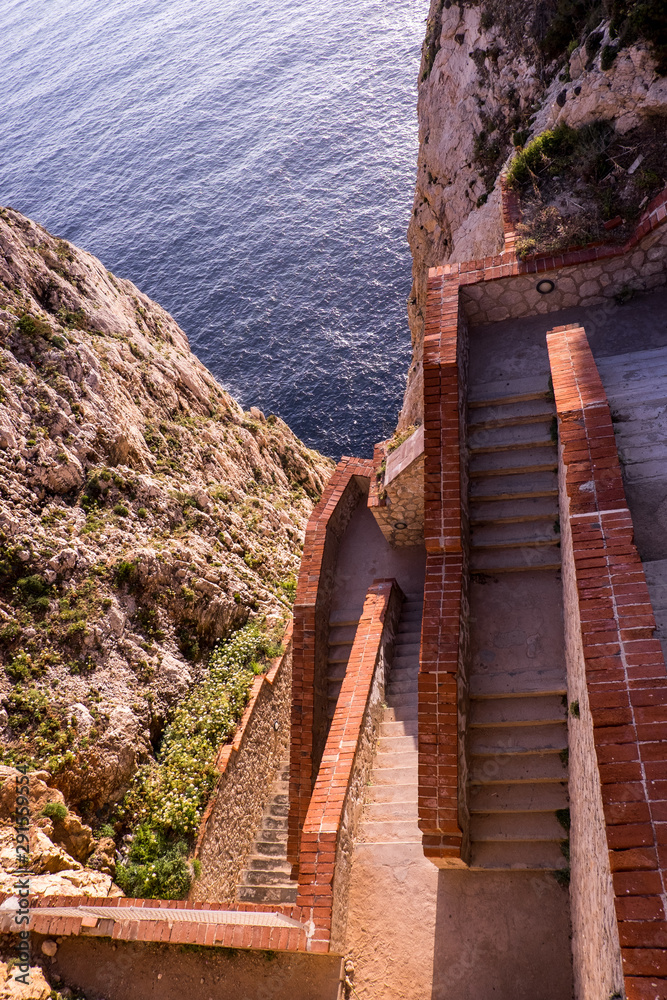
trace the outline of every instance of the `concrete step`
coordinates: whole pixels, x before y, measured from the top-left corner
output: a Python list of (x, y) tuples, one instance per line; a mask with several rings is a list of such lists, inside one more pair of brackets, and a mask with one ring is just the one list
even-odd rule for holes
[(546, 472), (556, 470), (558, 462), (557, 451), (554, 445), (548, 445), (544, 447), (529, 449), (508, 449), (471, 455), (469, 466), (470, 478), (487, 477), (494, 477), (527, 473)]
[(416, 750), (404, 750), (402, 751), (384, 751), (377, 753), (373, 773), (374, 775), (376, 769), (401, 768), (399, 769), (416, 767), (417, 761), (417, 754)]
[(470, 727), (493, 725), (497, 727), (502, 726), (531, 725), (542, 723), (563, 722), (567, 720), (567, 709), (561, 696), (546, 696), (537, 697), (532, 696), (486, 699), (471, 698)]
[(417, 693), (417, 677), (418, 671), (414, 670), (414, 676), (406, 678), (405, 680), (400, 679), (396, 680), (390, 679), (389, 683), (386, 688), (385, 693), (387, 701), (391, 698), (407, 694)]
[(558, 570), (561, 564), (559, 544), (555, 542), (547, 545), (502, 549), (496, 548), (471, 551), (470, 568), (471, 573), (497, 574), (502, 573), (542, 570)]
[(281, 840), (275, 840), (265, 837), (263, 831), (261, 840), (256, 841), (255, 846), (255, 851), (258, 856), (271, 857), (286, 857), (286, 852), (287, 838), (286, 834)]
[(349, 625), (351, 626), (335, 627), (330, 627), (328, 641), (329, 645), (347, 644), (352, 645), (356, 631), (356, 625)]
[(418, 695), (416, 685), (414, 691), (392, 693), (388, 691), (385, 692), (385, 702), (388, 709), (397, 709), (399, 712), (398, 718), (417, 718), (418, 702)]
[(418, 798), (418, 791), (416, 779), (414, 782), (399, 784), (373, 784), (368, 788), (367, 795), (368, 802), (396, 803), (411, 802), (416, 806)]
[(388, 820), (384, 821), (372, 820), (365, 820), (361, 829), (361, 835), (359, 839), (367, 843), (383, 843), (400, 842), (404, 843), (421, 842), (421, 833), (417, 824), (416, 815), (413, 820)]
[(512, 500), (541, 497), (558, 497), (558, 485), (557, 476), (552, 470), (532, 473), (525, 473), (521, 472), (503, 476), (486, 476), (471, 480), (469, 494), (471, 501), (491, 501)]
[(492, 698), (511, 695), (548, 694), (560, 696), (566, 694), (567, 688), (565, 669), (564, 665), (539, 664), (529, 669), (504, 670), (499, 672), (488, 670), (483, 673), (474, 670), (470, 679), (470, 692), (472, 696)]
[(262, 887), (258, 886), (239, 886), (237, 893), (238, 902), (249, 903), (268, 903), (277, 904), (282, 903), (287, 904), (296, 902), (298, 887), (296, 882), (293, 887), (288, 888), (275, 886)]
[(344, 678), (346, 671), (347, 663), (329, 663), (327, 667), (327, 680), (340, 682)]
[(474, 549), (479, 550), (498, 547), (511, 548), (525, 546), (536, 546), (554, 544), (560, 540), (556, 519), (551, 517), (517, 523), (490, 523), (480, 526), (473, 526), (471, 534), (471, 544)]
[(472, 728), (469, 732), (469, 746), (471, 754), (483, 755), (494, 754), (500, 755), (531, 754), (548, 751), (561, 751), (567, 747), (567, 726), (561, 722), (545, 725), (525, 725), (513, 727), (488, 727)]
[(328, 651), (328, 663), (330, 664), (343, 663), (344, 664), (348, 662), (352, 647), (352, 644), (347, 644), (333, 645), (329, 644)]
[(282, 861), (277, 858), (269, 858), (252, 855), (248, 861), (247, 866), (248, 870), (261, 871), (281, 872), (288, 881), (291, 874), (291, 866), (286, 860)]
[(415, 755), (413, 760), (411, 756), (410, 763), (406, 762), (403, 766), (396, 766), (382, 767), (376, 758), (375, 764), (372, 771), (371, 779), (374, 787), (379, 786), (392, 786), (396, 787), (415, 786), (418, 779), (417, 760)]
[(365, 821), (400, 821), (405, 820), (417, 823), (417, 799), (416, 793), (412, 800), (368, 801), (365, 806)]
[(391, 679), (404, 680), (416, 676), (419, 671), (419, 655), (415, 653), (408, 656), (399, 658), (398, 665), (395, 661), (391, 666), (389, 675)]
[(411, 641), (419, 641), (421, 633), (421, 625), (411, 621), (404, 621), (400, 620), (397, 630), (397, 641), (404, 641), (402, 640), (410, 641), (407, 637), (412, 636), (417, 637)]
[(286, 814), (282, 816), (269, 816), (264, 818), (263, 823), (263, 829), (266, 830), (276, 831), (287, 830), (287, 818)]
[(561, 870), (567, 868), (567, 862), (558, 844), (554, 842), (485, 842), (473, 844), (471, 854), (471, 868), (489, 870), (519, 870), (548, 871)]
[(415, 695), (414, 703), (410, 705), (393, 704), (384, 709), (383, 721), (387, 723), (392, 723), (396, 722), (417, 727), (418, 715), (417, 699)]
[(554, 841), (558, 843), (568, 838), (567, 832), (559, 822), (553, 812), (519, 812), (513, 813), (495, 812), (488, 814), (475, 814), (471, 816), (470, 827), (471, 841), (477, 843), (484, 841)]
[(554, 447), (555, 441), (552, 435), (553, 417), (549, 414), (545, 414), (545, 418), (541, 421), (536, 421), (514, 425), (490, 426), (470, 430), (468, 436), (468, 444), (471, 454), (478, 454), (511, 448)]
[(478, 410), (489, 406), (498, 407), (514, 407), (536, 401), (541, 401), (546, 404), (549, 396), (548, 381), (548, 374), (543, 376), (535, 376), (515, 377), (510, 380), (501, 380), (469, 386), (468, 407), (472, 410)]
[(471, 813), (481, 813), (488, 814), (498, 812), (506, 813), (553, 812), (558, 809), (567, 808), (569, 801), (567, 783), (534, 783), (526, 782), (522, 784), (512, 783), (499, 783), (472, 785), (470, 789), (469, 802)]
[(528, 782), (532, 783), (549, 782), (561, 783), (567, 779), (567, 769), (559, 752), (554, 751), (546, 753), (520, 754), (512, 755), (503, 754), (481, 755), (470, 755), (470, 780), (472, 785), (480, 784), (487, 785), (494, 783), (505, 784), (519, 782)]
[(377, 753), (382, 754), (390, 752), (395, 753), (413, 750), (417, 751), (417, 734), (413, 735), (399, 735), (381, 736), (377, 744)]
[(291, 880), (283, 871), (275, 871), (250, 869), (243, 872), (243, 884), (250, 886), (282, 886), (289, 889)]
[(382, 721), (380, 725), (380, 737), (401, 736), (416, 736), (418, 725), (416, 717), (413, 721)]
[(402, 636), (396, 638), (394, 651), (394, 659), (419, 654), (421, 638), (421, 633), (410, 635), (409, 639)]
[(338, 609), (330, 613), (329, 624), (330, 628), (346, 626), (357, 626), (359, 621), (361, 609), (357, 608), (351, 609)]
[(541, 398), (517, 403), (500, 403), (496, 406), (478, 405), (469, 409), (468, 420), (468, 433), (472, 434), (487, 428), (515, 427), (524, 424), (539, 424), (550, 423), (555, 413), (555, 405)]
[(470, 508), (471, 525), (475, 527), (488, 524), (512, 524), (529, 523), (533, 521), (551, 520), (555, 521), (559, 516), (558, 495), (544, 497), (490, 501), (472, 502)]

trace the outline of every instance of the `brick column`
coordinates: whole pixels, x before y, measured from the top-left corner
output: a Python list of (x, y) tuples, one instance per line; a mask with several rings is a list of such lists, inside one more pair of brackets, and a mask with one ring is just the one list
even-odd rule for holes
[(462, 504), (460, 452), (460, 378), (458, 354), (459, 306), (459, 281), (448, 276), (448, 268), (433, 268), (429, 274), (424, 343), (424, 425), (425, 431), (424, 532), (427, 555), (420, 662), (418, 723), (419, 777), (419, 826), (422, 831), (425, 856), (439, 867), (461, 866), (464, 838), (459, 822), (460, 785), (458, 687), (464, 559), (461, 510)]

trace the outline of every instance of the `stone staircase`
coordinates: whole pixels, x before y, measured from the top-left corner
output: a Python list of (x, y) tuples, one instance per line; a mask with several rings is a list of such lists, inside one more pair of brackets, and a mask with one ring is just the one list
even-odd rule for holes
[(471, 863), (473, 868), (547, 870), (566, 868), (563, 846), (568, 836), (566, 827), (567, 791), (567, 694), (562, 632), (555, 409), (549, 398), (546, 383), (513, 393), (511, 383), (504, 394), (492, 398), (482, 385), (469, 404), (471, 555), (471, 629), (470, 706), (467, 741), (469, 772)]
[(497, 398), (472, 398), (469, 403), (468, 436), (470, 465), (471, 572), (476, 573), (503, 573), (528, 569), (557, 569), (560, 565), (558, 509), (557, 450), (555, 432), (555, 407), (549, 399), (546, 383), (544, 388)]
[(291, 866), (287, 861), (287, 828), (289, 781), (289, 759), (283, 762), (272, 787), (270, 797), (255, 838), (253, 847), (237, 889), (237, 901), (244, 903), (295, 903), (297, 894), (297, 883), (291, 880)]
[(329, 636), (327, 674), (327, 716), (330, 724), (334, 714), (338, 697), (346, 671), (359, 619), (359, 609), (354, 609), (332, 611), (329, 622)]
[(423, 599), (421, 594), (406, 595), (399, 622), (394, 649), (394, 654), (385, 691), (385, 704), (370, 786), (367, 793), (359, 841), (365, 844), (421, 844), (421, 833), (418, 827), (417, 802), (417, 692)]

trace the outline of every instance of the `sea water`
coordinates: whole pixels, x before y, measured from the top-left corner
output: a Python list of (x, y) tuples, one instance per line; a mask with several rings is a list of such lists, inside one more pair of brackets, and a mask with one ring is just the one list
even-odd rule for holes
[(416, 82), (428, 0), (257, 0), (252, 4), (235, 0), (3, 0), (0, 204), (9, 205), (101, 258), (110, 271), (130, 279), (172, 313), (187, 334), (196, 354), (243, 404), (278, 414), (310, 445), (330, 454), (371, 455), (372, 444), (393, 430), (411, 353), (405, 303), (410, 287), (410, 257), (406, 240), (417, 157)]

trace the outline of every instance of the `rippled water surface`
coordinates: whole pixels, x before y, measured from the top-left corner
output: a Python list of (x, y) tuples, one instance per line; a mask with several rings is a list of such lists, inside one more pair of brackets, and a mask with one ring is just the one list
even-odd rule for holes
[(411, 206), (416, 160), (416, 75), (428, 0), (256, 0), (110, 0), (3, 0), (0, 199), (100, 257), (110, 270), (129, 278), (171, 312), (189, 336), (193, 349), (242, 403), (280, 414), (306, 442), (330, 454), (371, 454), (372, 443), (393, 429), (410, 355), (405, 303), (410, 284), (410, 259), (405, 236)]

